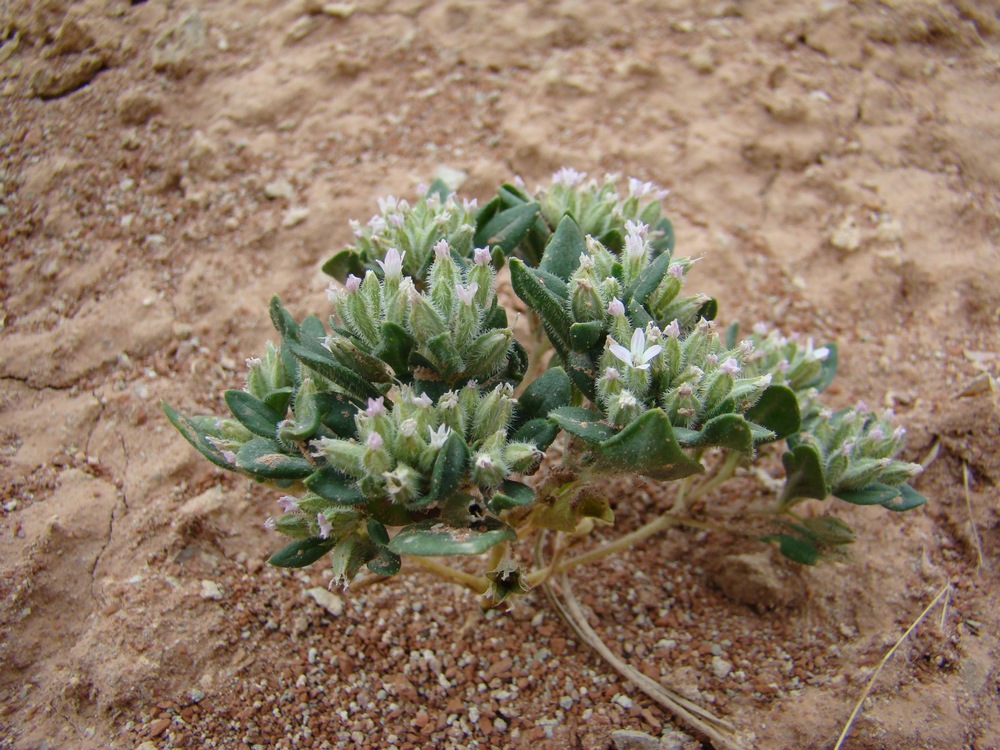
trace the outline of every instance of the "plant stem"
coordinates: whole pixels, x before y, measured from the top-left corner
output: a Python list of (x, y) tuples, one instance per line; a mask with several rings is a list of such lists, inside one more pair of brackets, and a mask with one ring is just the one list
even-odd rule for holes
[(485, 577), (472, 575), (443, 564), (432, 558), (413, 555), (409, 555), (405, 558), (441, 579), (464, 587), (480, 595), (484, 594), (489, 587), (489, 582)]
[(713, 490), (733, 476), (737, 467), (738, 467), (742, 456), (739, 452), (733, 451), (728, 454), (715, 475), (707, 479), (700, 484), (696, 485), (690, 495), (690, 499), (696, 499)]

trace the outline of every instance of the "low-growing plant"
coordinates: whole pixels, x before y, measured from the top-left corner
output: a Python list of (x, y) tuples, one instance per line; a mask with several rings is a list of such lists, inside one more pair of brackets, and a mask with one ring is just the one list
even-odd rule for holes
[[(267, 524), (292, 540), (270, 557), (273, 566), (302, 567), (328, 555), (335, 580), (346, 587), (364, 567), (378, 576), (394, 576), (409, 562), (477, 593), (485, 607), (497, 607), (555, 575), (626, 547), (673, 524), (715, 527), (685, 511), (758, 457), (763, 447), (783, 443), (784, 484), (769, 508), (757, 509), (771, 530), (743, 530), (796, 562), (810, 565), (843, 552), (856, 538), (849, 525), (809, 499), (910, 510), (926, 500), (907, 484), (921, 467), (898, 459), (905, 431), (863, 406), (830, 411), (819, 397), (837, 370), (838, 348), (757, 326), (745, 337), (716, 326), (717, 300), (682, 290), (694, 261), (674, 254), (674, 230), (659, 206), (663, 192), (632, 178), (623, 194), (613, 178), (597, 181), (565, 168), (535, 193), (507, 183), (483, 206), (460, 200), (438, 181), (413, 203), (390, 197), (379, 201), (379, 211), (365, 226), (352, 221), (356, 241), (325, 262), (324, 270), (341, 282), (329, 290), (333, 315), (296, 320), (275, 297), (269, 311), (280, 340), (249, 362), (246, 388), (224, 393), (231, 415), (186, 417), (164, 404), (169, 421), (212, 463), (281, 489), (281, 514)], [(595, 529), (613, 525), (616, 502), (605, 491), (608, 476), (638, 475), (678, 485), (671, 508), (659, 509), (635, 532), (574, 555), (570, 550)], [(527, 307), (521, 338), (497, 289), (497, 274), (506, 268), (513, 291)], [(548, 563), (529, 550), (549, 531)], [(461, 556), (479, 558), (478, 569), (440, 561)]]

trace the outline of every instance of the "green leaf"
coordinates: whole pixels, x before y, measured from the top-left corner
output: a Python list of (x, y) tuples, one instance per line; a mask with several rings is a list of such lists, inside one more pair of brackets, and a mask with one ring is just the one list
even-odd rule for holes
[(369, 538), (379, 545), (385, 545), (389, 543), (389, 537), (388, 532), (383, 524), (374, 519), (368, 519), (366, 525)]
[(487, 504), (491, 512), (497, 513), (510, 508), (530, 505), (535, 499), (535, 493), (532, 488), (522, 483), (512, 480), (505, 480), (501, 488), (489, 500)]
[(509, 255), (524, 239), (535, 220), (540, 207), (536, 201), (515, 206), (496, 213), (485, 225), (478, 228), (473, 239), (474, 247), (499, 247), (505, 255)]
[(161, 406), (170, 422), (191, 445), (216, 466), (229, 470), (234, 470), (233, 466), (227, 462), (218, 448), (208, 441), (209, 433), (207, 429), (208, 425), (216, 422), (214, 417), (200, 417), (189, 418), (182, 415), (168, 405), (165, 401), (161, 401)]
[(277, 567), (294, 568), (304, 567), (319, 559), (333, 548), (335, 543), (317, 536), (313, 536), (308, 538), (294, 541), (275, 553), (269, 558), (268, 563)]
[(371, 572), (377, 575), (390, 577), (396, 575), (401, 568), (401, 557), (384, 546), (378, 548), (378, 551), (375, 557), (366, 564)]
[(839, 357), (838, 348), (835, 343), (831, 342), (824, 345), (829, 351), (828, 357), (821, 363), (821, 369), (819, 381), (813, 386), (820, 392), (824, 391), (829, 385), (833, 379), (837, 370)]
[(799, 498), (811, 498), (823, 500), (829, 495), (829, 488), (826, 483), (822, 462), (818, 451), (815, 447), (805, 444), (798, 444), (789, 451), (783, 454), (782, 461), (786, 475), (786, 482), (781, 498), (782, 502), (786, 503)]
[(904, 512), (920, 506), (927, 502), (927, 498), (905, 483), (896, 488), (900, 493), (898, 497), (889, 500), (882, 503), (885, 508), (895, 512)]
[(543, 451), (547, 449), (555, 439), (559, 432), (559, 426), (551, 420), (546, 418), (536, 418), (527, 421), (518, 428), (510, 439), (517, 442), (529, 442), (534, 443), (536, 447)]
[(427, 347), (433, 357), (436, 365), (434, 369), (448, 381), (452, 380), (465, 368), (462, 358), (453, 342), (453, 333), (449, 330), (427, 340)]
[(570, 328), (572, 321), (565, 307), (565, 302), (539, 280), (523, 262), (518, 259), (512, 259), (510, 265), (511, 283), (515, 292), (539, 317), (550, 341), (557, 352), (564, 358), (570, 350)]
[(807, 565), (815, 565), (820, 557), (819, 548), (811, 541), (801, 537), (784, 534), (778, 534), (762, 538), (762, 541), (768, 542), (777, 541), (779, 545), (779, 550), (783, 556), (795, 562)]
[(531, 383), (527, 387), (518, 399), (516, 412), (517, 420), (514, 425), (519, 426), (537, 418), (546, 418), (552, 410), (569, 404), (572, 396), (572, 383), (563, 368), (555, 367), (547, 370)]
[(286, 343), (293, 356), (305, 365), (360, 399), (375, 398), (383, 394), (374, 385), (353, 371), (337, 363), (328, 352), (318, 344), (303, 344), (289, 339)]
[(423, 521), (404, 528), (392, 539), (388, 546), (391, 551), (401, 555), (432, 556), (473, 555), (481, 554), (500, 542), (516, 540), (516, 534), (512, 528), (496, 519), (487, 517), (475, 528), (460, 528), (449, 526), (435, 520)]
[(657, 289), (667, 272), (671, 259), (669, 255), (662, 254), (646, 266), (633, 283), (625, 292), (623, 302), (627, 307), (632, 300), (645, 307), (648, 296)]
[(358, 408), (346, 394), (329, 391), (315, 394), (314, 400), (321, 415), (321, 422), (339, 437), (347, 439), (356, 436), (356, 424), (354, 418)]
[(440, 178), (435, 178), (429, 186), (425, 195), (426, 198), (430, 198), (436, 194), (442, 202), (446, 201), (447, 199), (453, 192), (445, 181)]
[(615, 435), (600, 444), (597, 449), (603, 465), (616, 472), (637, 472), (656, 479), (671, 480), (678, 479), (704, 471), (704, 467), (684, 453), (675, 439), (671, 425), (663, 410), (656, 408), (648, 411)]
[(255, 437), (243, 445), (236, 454), (236, 465), (241, 469), (263, 479), (303, 479), (315, 471), (315, 466), (303, 456), (290, 456), (283, 452), (281, 446), (275, 441), (262, 437)]
[(594, 359), (589, 353), (570, 351), (564, 358), (567, 373), (578, 390), (592, 402), (596, 401), (596, 391), (595, 387), (598, 376), (598, 369)]
[(890, 503), (901, 495), (901, 489), (878, 483), (873, 483), (861, 489), (849, 491), (833, 491), (836, 497), (846, 502), (857, 505), (883, 505)]
[(775, 434), (769, 441), (785, 438), (798, 432), (801, 428), (801, 417), (798, 402), (794, 392), (786, 386), (772, 385), (767, 388), (755, 405), (744, 413), (744, 417), (751, 422), (761, 425)]
[(322, 266), (323, 273), (336, 279), (342, 283), (352, 274), (359, 277), (363, 277), (365, 269), (363, 259), (353, 248), (346, 248), (333, 255)]
[(227, 390), (224, 394), (224, 399), (235, 417), (249, 430), (259, 436), (270, 438), (275, 436), (278, 422), (284, 420), (284, 415), (274, 410), (264, 402), (241, 390)]
[(268, 406), (275, 411), (281, 414), (286, 414), (289, 402), (292, 395), (292, 388), (288, 387), (284, 387), (273, 391), (265, 397), (264, 402)]
[(331, 469), (326, 468), (315, 472), (304, 479), (303, 483), (309, 490), (323, 498), (339, 505), (358, 505), (366, 502), (366, 497), (357, 487), (354, 480), (345, 478)]
[(614, 429), (602, 421), (603, 417), (600, 413), (579, 407), (566, 406), (550, 411), (549, 418), (565, 431), (590, 443), (600, 443), (614, 436)]
[(552, 274), (568, 282), (570, 277), (580, 264), (580, 257), (586, 250), (586, 241), (579, 224), (567, 213), (561, 218), (554, 233), (546, 246), (538, 269)]
[(331, 551), (331, 571), (335, 581), (340, 581), (347, 585), (354, 578), (362, 566), (377, 558), (380, 550), (368, 537), (355, 533), (341, 539)]
[(297, 340), (299, 336), (299, 327), (297, 323), (294, 319), (283, 306), (279, 297), (273, 296), (270, 302), (269, 311), (272, 322), (277, 331), (286, 339)]
[(711, 298), (705, 302), (699, 310), (696, 319), (703, 318), (710, 321), (714, 320), (718, 313), (718, 303), (715, 298)]
[(606, 333), (605, 325), (604, 321), (591, 321), (583, 323), (574, 323), (570, 328), (570, 343), (572, 348), (578, 352), (589, 352), (597, 348), (602, 341)]
[(390, 321), (384, 321), (381, 328), (382, 338), (373, 354), (390, 366), (396, 375), (400, 377), (409, 373), (407, 364), (410, 353), (414, 345), (414, 339), (402, 326)]
[(461, 486), (470, 456), (470, 450), (463, 437), (453, 431), (446, 440), (436, 458), (432, 472), (430, 492), (427, 497), (427, 501), (440, 500), (447, 498)]
[(693, 442), (689, 442), (690, 438), (685, 434), (688, 439), (684, 444), (689, 447), (702, 447), (709, 446), (720, 447), (740, 452), (747, 456), (752, 456), (754, 452), (754, 438), (750, 424), (741, 416), (736, 414), (724, 414), (709, 420), (697, 434), (697, 439)]
[(654, 226), (651, 234), (661, 233), (660, 237), (654, 237), (651, 244), (655, 252), (659, 253), (672, 254), (675, 246), (675, 234), (673, 226), (670, 220), (664, 217)]

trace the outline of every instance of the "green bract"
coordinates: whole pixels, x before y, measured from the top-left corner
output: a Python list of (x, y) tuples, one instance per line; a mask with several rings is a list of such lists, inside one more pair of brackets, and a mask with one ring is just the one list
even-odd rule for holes
[[(596, 490), (592, 480), (608, 474), (639, 474), (659, 480), (682, 480), (686, 487), (714, 487), (741, 464), (756, 460), (762, 446), (784, 441), (785, 484), (774, 508), (775, 531), (761, 538), (794, 560), (810, 564), (854, 541), (853, 531), (834, 516), (794, 511), (809, 498), (908, 510), (925, 501), (908, 483), (921, 467), (898, 459), (904, 431), (863, 408), (830, 411), (818, 399), (836, 371), (837, 349), (758, 328), (741, 341), (734, 325), (721, 336), (714, 322), (718, 304), (705, 295), (682, 292), (692, 261), (674, 254), (674, 233), (658, 202), (665, 194), (650, 184), (630, 179), (627, 194), (619, 193), (615, 180), (593, 181), (572, 170), (560, 170), (551, 185), (534, 193), (506, 184), (479, 210), (437, 183), (413, 203), (391, 197), (379, 201), (379, 213), (364, 226), (354, 223), (356, 242), (329, 259), (323, 269), (339, 281), (329, 292), (333, 315), (296, 320), (275, 297), (269, 310), (280, 340), (248, 363), (246, 388), (224, 393), (230, 415), (186, 417), (164, 404), (168, 419), (210, 462), (281, 489), (280, 514), (267, 524), (293, 540), (269, 559), (274, 566), (301, 567), (329, 555), (336, 579), (346, 584), (365, 566), (379, 576), (396, 575), (405, 559), (491, 553), (481, 576), (426, 562), (428, 568), (483, 595), (488, 607), (522, 594), (557, 569), (525, 572), (511, 546), (539, 529), (584, 535), (597, 524), (613, 524), (615, 502)], [(520, 342), (497, 293), (497, 273), (505, 266), (535, 334)], [(522, 481), (544, 467), (539, 480)]]

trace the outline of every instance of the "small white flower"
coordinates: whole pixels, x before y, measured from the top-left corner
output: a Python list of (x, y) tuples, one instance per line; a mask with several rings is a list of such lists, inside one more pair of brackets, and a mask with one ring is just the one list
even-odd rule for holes
[(401, 212), (396, 212), (388, 214), (388, 222), (394, 227), (398, 227), (402, 226), (405, 220), (405, 215)]
[(459, 404), (459, 397), (457, 392), (453, 391), (447, 391), (439, 398), (438, 403), (439, 408), (444, 409), (451, 409), (458, 408)]
[(433, 249), (436, 258), (443, 259), (450, 256), (450, 246), (446, 239), (442, 239), (434, 245)]
[(349, 220), (349, 225), (355, 237), (360, 237), (363, 235), (364, 231), (359, 221), (354, 219)]
[(706, 363), (713, 365), (718, 365), (718, 356), (713, 353), (706, 355)]
[(627, 234), (630, 235), (634, 234), (643, 237), (647, 235), (649, 227), (640, 221), (626, 220), (624, 226)]
[(477, 468), (488, 471), (493, 469), (495, 465), (494, 462), (490, 456), (486, 454), (480, 454), (475, 462)]
[(285, 513), (291, 513), (299, 510), (297, 499), (291, 496), (282, 496), (276, 501)]
[(631, 260), (644, 259), (648, 256), (648, 249), (646, 241), (641, 235), (631, 233), (626, 236), (625, 243), (625, 253), (627, 258)]
[(427, 408), (431, 406), (433, 402), (431, 398), (426, 394), (421, 394), (418, 396), (412, 396), (411, 400), (414, 405), (421, 408)]
[(481, 266), (488, 265), (491, 261), (491, 255), (488, 248), (476, 248), (474, 251), (474, 263)]
[(260, 367), (262, 365), (262, 361), (260, 358), (252, 357), (246, 359), (246, 365), (248, 369), (252, 369), (256, 367)]
[(754, 333), (760, 336), (766, 336), (768, 332), (768, 327), (766, 323), (762, 322), (758, 322), (754, 324), (752, 329)]
[(474, 302), (475, 296), (478, 290), (478, 284), (475, 282), (471, 282), (466, 288), (459, 284), (455, 284), (455, 292), (460, 302), (466, 305), (472, 305)]
[(902, 440), (906, 433), (906, 429), (901, 426), (895, 429), (892, 435), (893, 439), (897, 441)]
[(607, 313), (612, 316), (625, 315), (625, 309), (623, 303), (617, 298), (613, 298), (611, 302), (609, 303)]
[(825, 361), (829, 356), (830, 352), (829, 348), (825, 347), (821, 347), (814, 350), (813, 354), (816, 359), (820, 361)]
[(674, 319), (663, 329), (663, 333), (666, 337), (675, 339), (679, 338), (681, 333), (678, 319)]
[(635, 368), (644, 370), (649, 369), (649, 361), (663, 350), (660, 345), (653, 345), (647, 348), (645, 332), (641, 329), (636, 329), (632, 336), (629, 349), (613, 341), (609, 347), (612, 354), (623, 362)]
[(227, 450), (222, 450), (221, 454), (223, 458), (228, 464), (232, 465), (236, 465), (236, 455), (233, 451)]
[(679, 264), (671, 264), (668, 269), (668, 274), (672, 277), (676, 279), (684, 279), (684, 271), (683, 267)]
[(368, 437), (366, 443), (367, 447), (372, 450), (378, 450), (382, 448), (384, 441), (381, 435), (377, 432), (372, 432)]
[(403, 421), (399, 427), (399, 434), (407, 438), (411, 438), (416, 436), (418, 425), (417, 421), (411, 418)]
[(474, 212), (478, 207), (478, 199), (474, 198), (470, 199), (463, 198), (463, 209), (468, 212)]
[(274, 518), (270, 516), (264, 521), (264, 526), (267, 530), (271, 531), (275, 530), (276, 526), (276, 522)]
[(558, 184), (563, 184), (569, 187), (576, 186), (586, 178), (587, 174), (568, 167), (564, 167), (555, 172), (552, 178), (553, 185)]
[(362, 282), (362, 279), (355, 275), (350, 274), (345, 281), (345, 289), (347, 293), (354, 293), (359, 290)]
[(389, 195), (383, 198), (381, 197), (377, 199), (380, 213), (385, 214), (396, 210), (398, 206), (398, 202), (396, 197), (392, 195)]
[(376, 399), (369, 398), (367, 401), (367, 407), (364, 411), (364, 414), (369, 417), (375, 417), (386, 413), (386, 409), (384, 405), (384, 397), (379, 397)]
[(620, 374), (617, 369), (612, 367), (607, 367), (603, 375), (604, 380), (608, 382), (612, 382), (620, 379)]
[(401, 253), (395, 248), (389, 248), (385, 255), (385, 259), (376, 261), (383, 271), (384, 275), (387, 280), (391, 278), (401, 278), (402, 274), (402, 263), (406, 253)]
[(740, 368), (738, 361), (735, 358), (731, 357), (725, 360), (719, 367), (719, 370), (730, 375), (735, 375), (739, 372)]
[(332, 525), (323, 513), (319, 512), (317, 515), (317, 521), (319, 528), (321, 538), (326, 539), (328, 538), (332, 531)]
[(430, 447), (440, 450), (444, 445), (451, 433), (451, 428), (443, 424), (436, 430), (428, 426)]
[(885, 435), (883, 429), (877, 425), (868, 432), (868, 437), (874, 440), (878, 441), (883, 439)]
[(853, 451), (855, 444), (855, 440), (848, 440), (843, 443), (840, 447), (839, 452), (841, 456), (849, 457)]
[(379, 235), (387, 229), (387, 221), (381, 216), (375, 216), (368, 222), (368, 226), (371, 228), (373, 235)]

